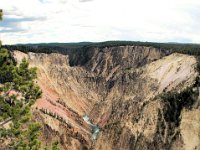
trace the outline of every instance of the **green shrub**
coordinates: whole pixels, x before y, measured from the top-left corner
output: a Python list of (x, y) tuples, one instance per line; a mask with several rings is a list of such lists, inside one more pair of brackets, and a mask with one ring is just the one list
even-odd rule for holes
[(52, 146), (52, 150), (60, 150), (60, 145), (58, 141), (54, 141), (56, 142), (53, 142)]

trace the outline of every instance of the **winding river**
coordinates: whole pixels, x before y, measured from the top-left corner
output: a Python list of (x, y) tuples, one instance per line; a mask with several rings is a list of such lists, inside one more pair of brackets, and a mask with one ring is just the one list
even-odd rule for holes
[(83, 119), (84, 121), (92, 127), (92, 139), (95, 140), (96, 140), (97, 136), (100, 131), (100, 127), (99, 129), (98, 125), (93, 124), (90, 119), (89, 116), (85, 115), (84, 114)]

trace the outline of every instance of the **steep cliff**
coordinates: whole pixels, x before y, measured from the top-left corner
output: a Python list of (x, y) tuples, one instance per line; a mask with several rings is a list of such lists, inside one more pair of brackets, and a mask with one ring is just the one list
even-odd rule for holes
[[(38, 69), (38, 82), (43, 92), (42, 98), (38, 100), (32, 109), (35, 115), (35, 118), (44, 124), (43, 133), (41, 140), (47, 145), (58, 139), (61, 144), (61, 149), (87, 149), (106, 150), (119, 149), (123, 150), (136, 149), (196, 149), (200, 148), (199, 125), (199, 106), (197, 93), (191, 96), (196, 101), (189, 105), (186, 98), (184, 104), (177, 102), (166, 101), (162, 99), (162, 94), (171, 91), (175, 91), (180, 93), (188, 87), (192, 87), (198, 75), (195, 69), (196, 65), (196, 59), (192, 56), (175, 53), (171, 54), (167, 51), (160, 50), (152, 47), (134, 46), (118, 46), (120, 47), (92, 48), (92, 49), (68, 52), (68, 55), (56, 54), (30, 53), (26, 54), (19, 51), (14, 51), (13, 55), (19, 63), (23, 57), (28, 59), (31, 66), (36, 66)], [(93, 128), (83, 120), (83, 115), (88, 115), (92, 123), (98, 126), (100, 130), (96, 140), (92, 139)], [(193, 92), (199, 89), (192, 88)], [(176, 117), (170, 118), (171, 115)]]

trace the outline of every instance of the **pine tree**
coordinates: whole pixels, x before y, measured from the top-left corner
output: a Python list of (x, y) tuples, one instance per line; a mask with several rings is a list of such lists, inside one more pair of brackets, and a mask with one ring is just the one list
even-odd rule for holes
[(2, 20), (3, 14), (3, 10), (1, 8), (0, 10), (0, 20)]
[[(3, 11), (4, 10), (0, 9), (0, 22), (3, 18)], [(1, 41), (0, 39), (0, 41), (0, 48), (2, 44)]]
[[(27, 60), (23, 59), (21, 63), (17, 66), (10, 52), (6, 49), (1, 48), (0, 51), (0, 122), (4, 122), (7, 119), (11, 119), (12, 123), (10, 129), (3, 129), (5, 128), (0, 129), (0, 138), (5, 137), (12, 137), (13, 141), (9, 145), (14, 149), (33, 149), (35, 150), (40, 148), (41, 143), (38, 139), (39, 134), (41, 126), (37, 123), (34, 123), (31, 119), (31, 113), (30, 108), (32, 104), (34, 104), (35, 100), (39, 98), (42, 93), (38, 85), (36, 85), (34, 81), (37, 77), (36, 68), (29, 68), (29, 64)], [(8, 94), (12, 91), (15, 94)], [(17, 93), (20, 93), (20, 98)]]

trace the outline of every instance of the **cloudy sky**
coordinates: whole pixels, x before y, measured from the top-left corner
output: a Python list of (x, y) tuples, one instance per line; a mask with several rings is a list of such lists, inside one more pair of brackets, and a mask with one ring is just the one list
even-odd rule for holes
[(4, 44), (27, 43), (59, 42), (70, 42), (93, 41), (122, 40), (144, 41), (163, 42), (175, 42), (200, 43), (200, 0), (9, 0), (1, 0), (0, 6), (4, 11), (4, 18), (2, 22), (0, 22), (0, 37)]

